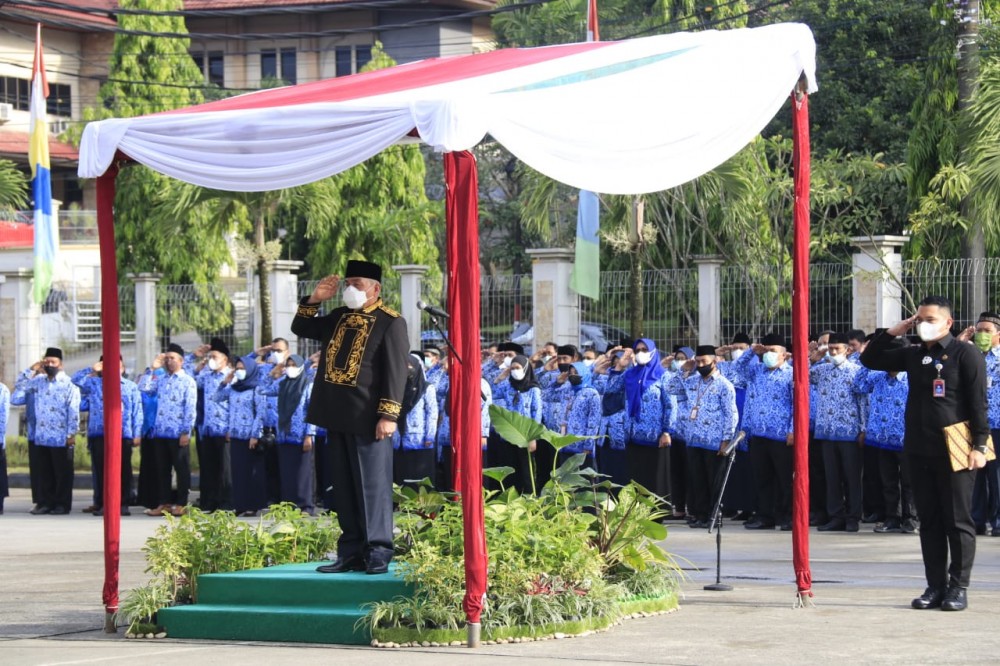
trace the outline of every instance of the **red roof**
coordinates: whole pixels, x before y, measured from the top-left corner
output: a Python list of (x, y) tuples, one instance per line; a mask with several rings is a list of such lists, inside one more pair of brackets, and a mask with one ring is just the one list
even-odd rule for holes
[[(7, 157), (27, 158), (29, 146), (29, 136), (28, 132), (2, 131), (0, 135), (0, 156)], [(79, 154), (77, 148), (70, 144), (62, 142), (50, 137), (49, 143), (50, 161), (78, 162)]]
[(88, 25), (117, 26), (117, 22), (109, 12), (118, 8), (118, 0), (73, 0), (72, 4), (87, 10), (101, 10), (102, 14), (89, 11), (77, 11), (69, 9), (62, 9), (17, 3), (16, 0), (4, 3), (4, 10), (6, 14), (24, 19), (39, 20), (46, 25), (45, 18), (50, 18), (59, 27), (68, 27), (66, 24), (84, 27)]

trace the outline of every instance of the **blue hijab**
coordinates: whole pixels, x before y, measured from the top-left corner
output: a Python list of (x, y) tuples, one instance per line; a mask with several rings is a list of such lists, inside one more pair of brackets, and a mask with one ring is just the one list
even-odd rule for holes
[(252, 353), (239, 359), (244, 365), (246, 372), (246, 377), (242, 380), (237, 380), (232, 383), (232, 390), (239, 392), (255, 389), (258, 385), (260, 378), (260, 368), (254, 359), (254, 354)]
[(629, 416), (634, 419), (639, 419), (641, 412), (642, 397), (648, 387), (656, 383), (663, 374), (665, 370), (661, 367), (659, 350), (651, 339), (639, 338), (633, 345), (633, 351), (639, 343), (643, 343), (652, 354), (651, 360), (645, 365), (636, 365), (626, 371), (623, 379), (625, 387), (626, 407)]

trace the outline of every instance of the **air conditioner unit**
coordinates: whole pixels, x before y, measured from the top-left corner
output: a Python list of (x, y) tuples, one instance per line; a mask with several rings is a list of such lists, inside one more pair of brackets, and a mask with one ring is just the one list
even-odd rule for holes
[(0, 123), (4, 123), (9, 121), (12, 118), (14, 109), (12, 104), (8, 103), (0, 103)]
[(71, 121), (67, 119), (61, 119), (59, 120), (51, 121), (48, 126), (50, 134), (57, 135), (61, 134), (68, 129)]

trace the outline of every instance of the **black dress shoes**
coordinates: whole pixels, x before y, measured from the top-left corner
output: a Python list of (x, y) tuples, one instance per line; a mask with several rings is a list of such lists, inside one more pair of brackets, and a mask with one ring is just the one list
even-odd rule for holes
[(872, 529), (877, 533), (902, 533), (903, 531), (901, 524), (898, 518), (889, 518)]
[(793, 527), (792, 528), (792, 522), (789, 521), (781, 523), (780, 528), (781, 531), (792, 531)]
[(388, 572), (390, 560), (371, 559), (368, 563), (365, 569), (366, 573), (370, 575), (384, 574)]
[(967, 597), (966, 588), (950, 585), (940, 604), (941, 610), (946, 611), (961, 611), (966, 609), (967, 605)]
[(859, 532), (859, 525), (858, 521), (854, 520), (847, 520), (845, 524), (845, 532)]
[(317, 567), (316, 571), (323, 573), (342, 573), (354, 571), (366, 571), (366, 564), (364, 559), (359, 556), (339, 558), (330, 564)]
[(765, 522), (758, 519), (744, 524), (744, 528), (750, 530), (773, 530), (775, 527), (775, 523)]
[(49, 511), (50, 515), (66, 515), (68, 512), (66, 508), (58, 506)]
[[(911, 603), (912, 609), (922, 610), (940, 608), (945, 595), (945, 590), (941, 588), (928, 587), (921, 596), (915, 599)], [(963, 591), (963, 599), (964, 597), (964, 589)]]
[(50, 509), (48, 507), (40, 505), (36, 505), (29, 513), (32, 515), (44, 515), (50, 513)]
[(846, 531), (846, 522), (842, 519), (833, 519), (818, 527), (818, 531), (824, 532), (827, 531)]

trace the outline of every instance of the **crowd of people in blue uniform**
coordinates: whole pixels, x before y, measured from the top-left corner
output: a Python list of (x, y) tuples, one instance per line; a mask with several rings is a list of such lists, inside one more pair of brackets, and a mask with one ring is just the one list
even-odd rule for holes
[[(755, 341), (740, 333), (726, 346), (673, 347), (667, 354), (646, 338), (604, 350), (546, 343), (529, 356), (520, 345), (508, 341), (484, 348), (481, 362), (482, 448), (485, 467), (509, 466), (515, 470), (508, 482), (523, 492), (540, 492), (554, 468), (571, 455), (583, 453), (584, 463), (621, 485), (634, 480), (663, 498), (669, 518), (707, 527), (725, 459), (721, 453), (740, 430), (745, 431), (722, 502), (726, 515), (743, 519), (746, 529), (792, 529), (793, 387), (790, 343), (774, 333)], [(190, 502), (190, 446), (196, 448), (200, 466), (198, 506), (204, 511), (228, 510), (254, 516), (276, 501), (292, 502), (307, 512), (331, 505), (325, 430), (305, 421), (318, 360), (289, 353), (287, 340), (281, 338), (240, 358), (218, 338), (188, 354), (174, 343), (133, 381), (124, 376), (124, 365), (117, 363), (122, 385), (122, 515), (138, 503), (148, 515), (183, 514)], [(824, 331), (810, 345), (810, 524), (822, 531), (858, 531), (861, 523), (873, 523), (875, 532), (916, 532), (919, 526), (902, 449), (907, 388), (906, 373), (873, 371), (859, 363), (866, 334)], [(71, 510), (73, 449), (82, 411), (89, 413), (86, 435), (93, 462), (94, 498), (85, 510), (99, 516), (106, 509), (101, 494), (104, 452), (102, 361), (69, 377), (62, 369), (62, 351), (50, 347), (43, 360), (20, 374), (12, 392), (0, 384), (0, 429), (5, 430), (9, 405), (26, 405), (34, 514), (64, 514)], [(451, 489), (452, 445), (449, 420), (449, 358), (437, 346), (411, 352), (407, 388), (415, 392), (393, 441), (395, 483), (404, 484), (428, 479), (443, 491)], [(497, 405), (533, 419), (552, 431), (586, 437), (559, 451), (540, 439), (526, 449), (510, 445), (491, 427), (489, 405)], [(1000, 431), (1000, 332), (1000, 317), (986, 313), (959, 337), (981, 349), (987, 364), (990, 428)], [(977, 481), (973, 509), (978, 533), (1000, 535), (1000, 467), (992, 461)], [(140, 448), (140, 471), (135, 485), (131, 463), (133, 448)]]

